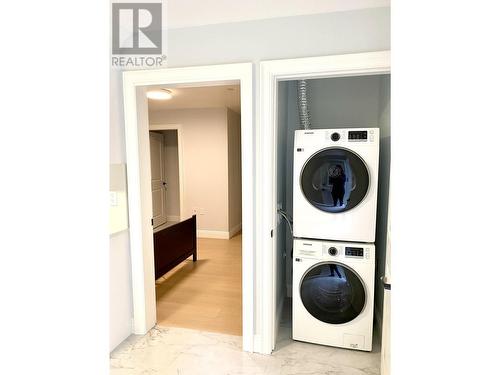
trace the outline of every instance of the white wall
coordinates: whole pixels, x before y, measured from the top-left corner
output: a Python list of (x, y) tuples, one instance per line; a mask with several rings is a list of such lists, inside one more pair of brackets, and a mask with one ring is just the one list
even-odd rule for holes
[(242, 187), (241, 180), (242, 176), (241, 163), (241, 119), (239, 114), (227, 108), (227, 113), (228, 167), (228, 192), (229, 210), (228, 214), (229, 228), (231, 235), (235, 234), (241, 229), (242, 219)]
[(168, 131), (163, 131), (165, 144), (164, 143), (165, 150), (164, 155), (165, 177), (167, 183), (166, 196), (166, 211), (168, 221), (180, 221), (180, 202), (179, 169), (178, 146), (178, 141), (177, 130), (166, 130)]
[(129, 238), (128, 231), (123, 231), (110, 236), (110, 243), (109, 296), (110, 302), (109, 311), (110, 327), (109, 346), (111, 351), (126, 338), (130, 335), (132, 327), (131, 269), (130, 256), (128, 251), (129, 245)]
[[(251, 61), (257, 63), (262, 60), (291, 58), (384, 50), (390, 49), (390, 7), (362, 10), (270, 19), (257, 21), (243, 22), (169, 30), (167, 58), (169, 67), (174, 67)], [(111, 82), (111, 106), (110, 163), (125, 163), (124, 129), (121, 72), (112, 69), (110, 76)], [(129, 245), (112, 238), (110, 246), (110, 264), (113, 269), (123, 267), (116, 257), (118, 253), (129, 255)], [(111, 305), (118, 303), (118, 299), (131, 300), (131, 283), (122, 283), (120, 297), (110, 296)], [(130, 332), (130, 326), (120, 326), (119, 322), (128, 320), (114, 316), (110, 323), (111, 334), (122, 332)], [(254, 118), (258, 118), (258, 65), (254, 67), (254, 97), (255, 103)], [(131, 311), (121, 309), (117, 314), (131, 318)], [(260, 322), (256, 321), (255, 328), (257, 333), (260, 329)]]
[(253, 20), (302, 15), (345, 11), (350, 10), (390, 6), (390, 0), (316, 0), (312, 1), (296, 0), (263, 0), (241, 1), (235, 6), (234, 0), (213, 0), (209, 1), (197, 0), (168, 0), (168, 25), (172, 28), (177, 28)]
[(390, 8), (375, 8), (363, 10), (329, 13), (222, 24), (169, 30), (168, 37), (168, 63), (170, 67), (223, 63), (242, 62), (314, 56), (382, 50), (390, 49)]
[(180, 124), (182, 128), (183, 162), (183, 210), (182, 217), (187, 218), (196, 212), (198, 230), (228, 232), (228, 166), (227, 125), (227, 111), (223, 108), (211, 108), (209, 109), (185, 109), (154, 111), (150, 111), (149, 118), (151, 124)]
[[(127, 230), (110, 236), (109, 263), (110, 268), (109, 272), (110, 280), (109, 290), (110, 332), (110, 351), (130, 335), (132, 328), (132, 290), (130, 256), (129, 234)], [(110, 164), (117, 164), (126, 163), (124, 130), (123, 109), (122, 83), (121, 76), (117, 72), (111, 72), (110, 93)]]

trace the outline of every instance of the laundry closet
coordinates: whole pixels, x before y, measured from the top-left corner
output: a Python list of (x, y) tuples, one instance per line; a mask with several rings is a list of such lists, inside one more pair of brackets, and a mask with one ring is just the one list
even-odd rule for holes
[[(295, 313), (293, 328), (296, 340), (368, 351), (372, 349), (372, 324), (373, 320), (373, 342), (379, 339), (382, 320), (384, 285), (381, 279), (385, 271), (390, 169), (390, 74), (310, 79), (305, 80), (306, 100), (304, 105), (304, 82), (299, 80), (279, 81), (277, 94), (276, 195), (278, 222), (276, 229), (277, 260), (276, 277), (277, 301), (283, 301), (280, 327), (281, 335), (288, 335), (292, 327), (291, 318)], [(298, 284), (304, 285), (312, 272), (311, 279), (318, 278), (322, 272), (331, 273), (347, 284), (350, 291), (342, 296), (324, 286), (315, 286), (323, 295), (308, 295), (307, 286), (293, 287)], [(336, 319), (328, 309), (328, 299), (352, 299), (352, 306), (345, 308)], [(348, 327), (351, 323), (353, 332), (343, 330), (337, 341), (330, 341), (336, 331), (325, 331), (336, 324)], [(335, 193), (334, 178), (337, 173), (343, 176), (341, 195)], [(304, 118), (306, 109), (311, 124), (304, 129)], [(339, 257), (350, 262), (343, 268)], [(324, 271), (313, 271), (317, 264)], [(359, 323), (362, 310), (365, 322)], [(368, 332), (365, 336), (358, 334), (360, 330)], [(312, 151), (302, 145), (311, 145)], [(307, 299), (313, 299), (309, 308)], [(301, 336), (300, 329), (307, 336)]]

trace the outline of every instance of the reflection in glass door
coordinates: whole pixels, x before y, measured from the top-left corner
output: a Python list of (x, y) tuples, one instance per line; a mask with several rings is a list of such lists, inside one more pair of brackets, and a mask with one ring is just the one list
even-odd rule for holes
[(365, 164), (361, 158), (353, 152), (343, 148), (328, 148), (313, 155), (305, 164), (301, 174), (301, 185), (303, 193), (307, 200), (315, 207), (326, 212), (334, 213), (347, 211), (357, 206), (365, 198), (369, 185), (369, 173)]
[(332, 324), (340, 324), (348, 322), (356, 318), (362, 311), (365, 305), (366, 297), (366, 292), (363, 284), (359, 276), (352, 270), (346, 266), (335, 262), (328, 262), (319, 264), (311, 268), (304, 276), (300, 285), (300, 297), (305, 307), (310, 314), (321, 321)]

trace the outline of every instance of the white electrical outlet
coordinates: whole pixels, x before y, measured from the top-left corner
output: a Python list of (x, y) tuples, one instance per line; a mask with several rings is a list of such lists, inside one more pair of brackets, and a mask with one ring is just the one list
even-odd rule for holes
[(205, 215), (205, 209), (203, 208), (195, 207), (197, 208), (193, 208), (193, 214), (201, 216), (201, 215)]

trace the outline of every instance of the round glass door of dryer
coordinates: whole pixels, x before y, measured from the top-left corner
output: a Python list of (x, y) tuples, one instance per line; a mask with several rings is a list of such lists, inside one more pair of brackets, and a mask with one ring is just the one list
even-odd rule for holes
[(302, 192), (309, 203), (318, 209), (330, 213), (338, 213), (347, 211), (357, 206), (362, 202), (368, 191), (370, 180), (368, 168), (362, 158), (353, 152), (347, 149), (334, 147), (322, 150), (311, 156), (305, 163), (301, 173), (300, 180)]
[(344, 265), (334, 262), (320, 263), (307, 271), (302, 280), (300, 286), (300, 297), (303, 304), (307, 311), (314, 317), (323, 322), (331, 324), (341, 324), (349, 322), (356, 318), (363, 311), (367, 297), (367, 293), (360, 277), (351, 269)]

